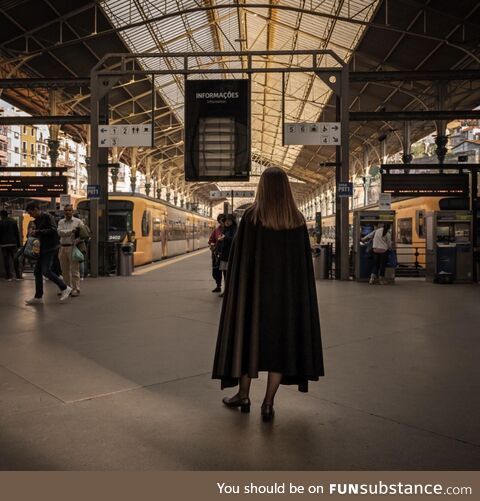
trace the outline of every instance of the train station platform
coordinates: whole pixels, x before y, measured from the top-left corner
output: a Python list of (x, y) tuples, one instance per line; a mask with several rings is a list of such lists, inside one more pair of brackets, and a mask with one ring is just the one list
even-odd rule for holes
[(435, 285), (415, 280), (401, 280), (394, 286), (372, 286), (350, 282), (317, 281), (326, 370), (326, 378), (310, 385), (310, 393), (301, 395), (294, 387), (280, 387), (275, 404), (277, 414), (273, 423), (262, 423), (259, 413), (266, 378), (252, 383), (252, 412), (246, 415), (223, 407), (221, 398), (234, 392), (220, 392), (219, 382), (210, 379), (221, 301), (213, 292), (208, 250), (138, 269), (135, 276), (84, 280), (81, 295), (59, 304), (54, 287), (47, 284), (45, 305), (25, 307), (24, 300), (32, 295), (33, 277), (20, 282), (0, 281), (0, 470), (414, 470), (418, 469), (469, 470), (480, 469), (480, 365), (477, 358), (480, 351), (480, 287), (473, 285)]

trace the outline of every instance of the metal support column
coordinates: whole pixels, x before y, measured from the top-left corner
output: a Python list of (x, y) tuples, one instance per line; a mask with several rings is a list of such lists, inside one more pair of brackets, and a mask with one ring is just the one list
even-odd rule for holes
[(478, 276), (478, 271), (477, 260), (480, 259), (480, 243), (478, 240), (478, 220), (477, 213), (480, 209), (478, 197), (478, 171), (475, 169), (471, 169), (470, 181), (471, 185), (470, 202), (470, 207), (473, 216), (472, 225), (473, 260), (472, 278), (474, 283), (478, 282), (480, 280), (480, 276)]
[(403, 154), (402, 159), (403, 163), (407, 165), (411, 163), (413, 159), (411, 152), (411, 123), (407, 120), (404, 124), (404, 131), (403, 150)]
[[(98, 177), (100, 188), (99, 211), (99, 272), (103, 275), (108, 275), (109, 271), (108, 254), (107, 248), (109, 239), (108, 226), (108, 204), (109, 170), (105, 167), (101, 167), (98, 173)], [(99, 124), (103, 125), (108, 123), (108, 94), (107, 94), (99, 100)], [(108, 148), (99, 148), (98, 153), (98, 162), (103, 165), (108, 164)]]
[(105, 168), (99, 169), (98, 164), (108, 164), (108, 148), (98, 148), (98, 124), (108, 124), (108, 103), (107, 92), (100, 98), (100, 93), (99, 82), (96, 74), (92, 72), (91, 85), (91, 97), (90, 104), (91, 108), (90, 127), (90, 161), (89, 184), (100, 186), (100, 199), (92, 199), (90, 202), (90, 226), (91, 232), (90, 255), (90, 275), (97, 278), (101, 273), (106, 273), (106, 265), (105, 261), (106, 249), (106, 244), (108, 241), (108, 169)]
[[(435, 140), (436, 146), (436, 153), (439, 163), (439, 164), (443, 164), (446, 155), (448, 151), (446, 147), (448, 140), (446, 133), (446, 120), (437, 120), (436, 122), (437, 136)], [(440, 82), (438, 85), (438, 97), (437, 106), (439, 110), (443, 109), (446, 99), (446, 86), (445, 82)]]
[[(340, 159), (340, 168), (337, 167), (337, 171), (340, 170), (340, 174), (339, 181), (344, 182), (349, 182), (349, 84), (349, 69), (347, 64), (342, 67), (341, 76), (341, 91), (340, 108), (341, 130), (341, 136)], [(340, 206), (340, 224), (337, 228), (337, 234), (340, 227), (339, 241), (341, 245), (336, 251), (336, 266), (341, 265), (338, 274), (341, 280), (349, 280), (350, 273), (349, 266), (349, 198), (341, 198), (339, 204), (338, 191), (338, 183), (337, 185), (337, 211)]]

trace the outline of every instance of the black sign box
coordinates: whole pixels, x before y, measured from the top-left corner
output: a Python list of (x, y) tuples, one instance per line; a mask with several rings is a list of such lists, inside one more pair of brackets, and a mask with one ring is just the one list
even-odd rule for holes
[(67, 177), (63, 176), (0, 176), (0, 197), (56, 197), (67, 192)]
[(186, 80), (185, 93), (185, 150), (184, 157), (186, 181), (223, 181), (234, 180), (243, 181), (249, 179), (251, 160), (250, 111), (251, 94), (250, 80), (246, 79), (234, 80)]
[(469, 192), (469, 179), (468, 174), (413, 174), (409, 173), (397, 174), (383, 173), (381, 179), (382, 193), (390, 193), (394, 196), (468, 196)]

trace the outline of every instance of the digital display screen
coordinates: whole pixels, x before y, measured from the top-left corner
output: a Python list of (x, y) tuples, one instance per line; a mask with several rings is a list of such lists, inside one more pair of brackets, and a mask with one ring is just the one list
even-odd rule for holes
[(468, 196), (469, 192), (469, 181), (468, 174), (413, 174), (409, 173), (397, 174), (383, 173), (381, 180), (382, 193), (390, 193), (395, 196)]
[(185, 81), (185, 152), (184, 156), (186, 181), (213, 181), (248, 180), (251, 166), (250, 110), (251, 95), (250, 80), (246, 79), (206, 80), (190, 80)]
[(55, 197), (67, 193), (67, 177), (63, 176), (0, 176), (0, 197)]

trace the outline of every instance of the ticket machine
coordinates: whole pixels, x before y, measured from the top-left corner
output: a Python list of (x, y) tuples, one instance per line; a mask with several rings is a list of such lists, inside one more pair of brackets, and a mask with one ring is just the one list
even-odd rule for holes
[(465, 283), (472, 282), (473, 275), (472, 212), (464, 210), (445, 210), (428, 213), (425, 218), (426, 232), (426, 276), (427, 280), (446, 283), (446, 282)]
[(386, 223), (390, 223), (392, 230), (392, 241), (395, 237), (395, 211), (391, 210), (359, 210), (354, 212), (354, 276), (357, 281), (368, 281), (373, 267), (373, 256), (367, 252), (367, 246), (360, 242), (362, 238), (382, 226)]

